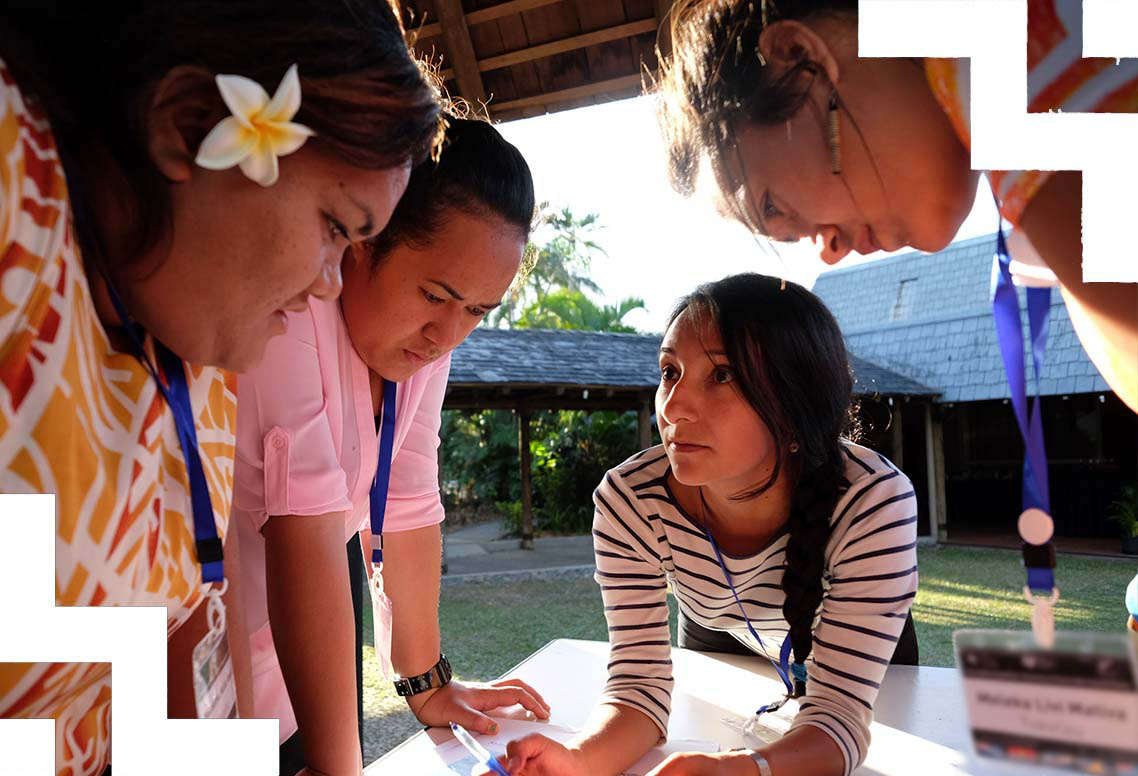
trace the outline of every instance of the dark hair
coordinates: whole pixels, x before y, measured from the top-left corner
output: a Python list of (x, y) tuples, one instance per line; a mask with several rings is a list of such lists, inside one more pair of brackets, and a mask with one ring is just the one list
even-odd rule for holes
[[(686, 196), (693, 193), (701, 159), (706, 155), (726, 205), (739, 220), (750, 225), (747, 207), (737, 199), (745, 188), (728, 173), (726, 154), (734, 153), (736, 129), (743, 124), (776, 125), (787, 121), (804, 106), (815, 78), (826, 77), (818, 64), (805, 58), (779, 72), (777, 68), (764, 65), (759, 58), (759, 38), (764, 28), (762, 0), (678, 0), (671, 12), (672, 55), (664, 63), (657, 87), (660, 97), (658, 117), (667, 148), (670, 178), (674, 189)], [(766, 0), (766, 24), (826, 16), (858, 14), (858, 0)]]
[(476, 119), (449, 117), (439, 158), (426, 160), (412, 171), (407, 188), (384, 231), (371, 244), (371, 258), (374, 263), (381, 261), (395, 246), (406, 243), (421, 245), (428, 244), (442, 224), (446, 209), (456, 209), (478, 216), (490, 214), (499, 217), (509, 225), (517, 228), (524, 240), (528, 239), (534, 219), (535, 197), (531, 172), (522, 154), (488, 122)]
[[(733, 499), (748, 500), (768, 490), (784, 472), (793, 479), (786, 566), (782, 583), (785, 594), (783, 614), (789, 624), (795, 662), (803, 663), (812, 650), (812, 625), (823, 594), (822, 578), (826, 544), (831, 532), (830, 518), (838, 500), (847, 488), (841, 438), (853, 425), (852, 389), (853, 378), (841, 330), (829, 310), (814, 294), (799, 285), (750, 272), (699, 286), (692, 294), (682, 299), (672, 314), (668, 326), (687, 310), (698, 331), (705, 323), (718, 327), (726, 356), (736, 376), (734, 384), (772, 434), (776, 459), (770, 478)], [(792, 441), (799, 446), (790, 466), (784, 454)]]
[[(110, 3), (74, 3), (69, 0), (16, 0), (6, 6), (0, 30), (0, 55), (22, 89), (42, 109), (50, 123), (66, 175), (77, 234), (86, 259), (111, 270), (137, 261), (170, 230), (169, 184), (150, 160), (145, 139), (146, 102), (154, 86), (177, 65), (202, 68), (201, 83), (185, 90), (214, 109), (187, 117), (187, 135), (192, 150), (227, 111), (212, 78), (216, 74), (239, 74), (260, 83), (271, 95), (291, 64), (297, 64), (304, 99), (295, 120), (316, 130), (316, 143), (350, 164), (369, 169), (386, 169), (425, 157), (439, 134), (439, 94), (409, 52), (398, 17), (387, 0), (116, 0)], [(93, 203), (110, 189), (123, 204), (132, 224), (126, 245), (109, 246), (96, 222)]]

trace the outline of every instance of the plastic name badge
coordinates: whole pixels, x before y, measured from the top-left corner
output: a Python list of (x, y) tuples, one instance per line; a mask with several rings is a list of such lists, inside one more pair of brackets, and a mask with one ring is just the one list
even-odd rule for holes
[(1058, 633), (1052, 648), (1040, 647), (1030, 632), (996, 631), (956, 631), (954, 641), (976, 751), (979, 755), (1089, 773), (1138, 776), (1138, 664), (1131, 645), (1124, 634)]
[(229, 650), (223, 604), (219, 592), (211, 591), (208, 595), (208, 619), (211, 629), (195, 647), (192, 654), (193, 684), (197, 717), (201, 719), (237, 719), (236, 687)]
[(380, 567), (373, 567), (369, 583), (373, 613), (374, 642), (377, 659), (384, 678), (392, 682), (396, 677), (391, 659), (392, 639), (392, 603), (384, 591), (383, 580)]

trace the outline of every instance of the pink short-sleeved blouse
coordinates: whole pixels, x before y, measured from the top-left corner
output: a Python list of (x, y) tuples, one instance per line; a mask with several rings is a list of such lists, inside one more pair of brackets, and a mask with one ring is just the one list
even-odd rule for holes
[[(345, 511), (344, 541), (370, 524), (369, 493), (379, 453), (368, 369), (352, 346), (338, 303), (312, 299), (306, 312), (289, 314), (287, 333), (270, 341), (261, 365), (238, 379), (237, 449), (234, 482), (233, 523), (239, 530), (243, 595), (252, 651), (255, 717), (280, 719), (280, 741), (286, 740), (297, 728), (269, 628), (266, 589), (265, 543), (260, 531), (270, 515), (318, 515)], [(450, 369), (450, 355), (428, 365), (398, 386), (393, 460), (384, 532), (404, 531), (440, 523), (444, 515), (439, 493), (437, 457), (442, 404)]]

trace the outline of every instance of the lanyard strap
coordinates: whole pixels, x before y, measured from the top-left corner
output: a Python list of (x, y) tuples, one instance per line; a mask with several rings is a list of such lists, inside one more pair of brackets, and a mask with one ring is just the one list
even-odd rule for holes
[[(1001, 224), (997, 237), (997, 250), (993, 265), (992, 305), (1000, 349), (1009, 385), (1016, 422), (1025, 444), (1021, 498), (1023, 510), (1038, 509), (1050, 515), (1050, 506), (1047, 462), (1042, 426), (1039, 378), (1046, 345), (1051, 296), (1050, 287), (1028, 287), (1026, 291), (1033, 366), (1036, 379), (1036, 391), (1029, 415), (1028, 409), (1024, 357), (1023, 334), (1019, 301), (1010, 270), (1011, 259)], [(1024, 544), (1024, 558), (1028, 587), (1033, 590), (1052, 591), (1054, 587), (1054, 548), (1049, 540), (1040, 545)]]
[(193, 410), (183, 361), (162, 343), (154, 339), (155, 351), (168, 385), (163, 382), (158, 370), (148, 356), (143, 345), (144, 330), (129, 315), (113, 284), (107, 278), (106, 283), (112, 303), (136, 351), (137, 356), (153, 377), (159, 391), (169, 407), (173, 416), (188, 476), (194, 527), (196, 552), (204, 583), (222, 582), (224, 578), (222, 543), (217, 530), (212, 508), (209, 490), (199, 452)]
[[(722, 556), (721, 552), (709, 531), (701, 523), (700, 528), (711, 545), (715, 553), (718, 562), (746, 625), (751, 634), (756, 640), (784, 684), (789, 698), (795, 695), (795, 686), (790, 677), (789, 658), (792, 644), (789, 631), (781, 646), (778, 661), (773, 660), (767, 653), (765, 644), (754, 628), (747, 615)], [(757, 713), (776, 710), (782, 703), (766, 705), (759, 709)], [(794, 669), (796, 680), (800, 673), (797, 662)], [(805, 672), (801, 670), (801, 681), (805, 682)]]
[(381, 567), (383, 562), (382, 537), (392, 461), (395, 424), (396, 383), (384, 379), (382, 389), (382, 415), (380, 426), (378, 463), (375, 477), (370, 492), (370, 521), (372, 536), (372, 563)]

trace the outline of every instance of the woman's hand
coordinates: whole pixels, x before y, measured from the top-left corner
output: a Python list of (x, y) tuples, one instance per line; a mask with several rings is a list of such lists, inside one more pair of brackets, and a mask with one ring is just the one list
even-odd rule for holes
[(679, 753), (671, 755), (659, 766), (647, 776), (759, 776), (758, 766), (748, 754), (738, 751), (732, 751), (715, 754), (691, 753)]
[(454, 722), (473, 732), (488, 734), (497, 732), (497, 722), (482, 712), (519, 704), (540, 719), (548, 719), (551, 709), (539, 693), (523, 681), (516, 679), (508, 679), (484, 684), (469, 684), (453, 680), (443, 687), (423, 695), (424, 699), (419, 702), (419, 696), (411, 696), (408, 701), (418, 720), (428, 726), (446, 726)]
[(579, 750), (566, 746), (539, 734), (535, 734), (513, 741), (507, 745), (507, 754), (499, 758), (499, 763), (507, 769), (512, 776), (590, 776), (587, 771), (583, 756)]

